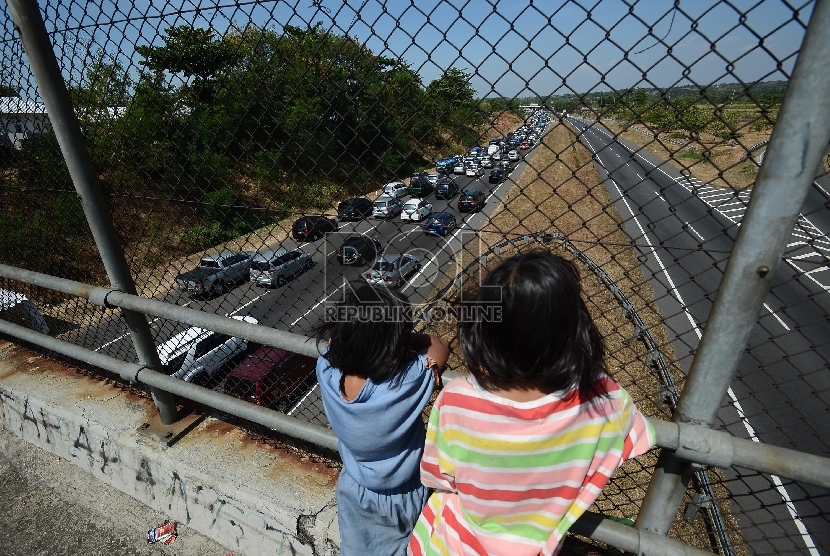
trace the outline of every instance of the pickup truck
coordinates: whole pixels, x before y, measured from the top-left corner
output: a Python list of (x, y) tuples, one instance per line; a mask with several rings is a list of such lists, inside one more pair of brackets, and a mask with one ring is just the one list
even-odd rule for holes
[(197, 268), (178, 275), (176, 281), (178, 288), (194, 295), (220, 296), (224, 294), (232, 284), (248, 277), (252, 260), (250, 254), (226, 251), (202, 257)]

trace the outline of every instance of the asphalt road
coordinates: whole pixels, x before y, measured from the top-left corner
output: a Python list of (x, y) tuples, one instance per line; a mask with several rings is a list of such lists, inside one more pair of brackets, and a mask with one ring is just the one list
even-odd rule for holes
[[(640, 254), (643, 272), (654, 291), (681, 366), (687, 372), (717, 291), (749, 194), (720, 191), (682, 174), (671, 165), (633, 144), (613, 137), (605, 128), (568, 118), (579, 131), (581, 140), (594, 154), (594, 160)], [(798, 270), (808, 264), (826, 265), (830, 244), (825, 234), (830, 229), (826, 198), (816, 188), (806, 200), (802, 217), (794, 230), (785, 258), (787, 264), (780, 267), (720, 415), (721, 426), (738, 436), (827, 456), (830, 449), (826, 412), (830, 391), (827, 363), (830, 359), (830, 321), (830, 297), (823, 273)], [(740, 508), (742, 532), (755, 553), (802, 552), (812, 545), (825, 554), (830, 550), (830, 497), (825, 489), (746, 474), (728, 485), (733, 503)], [(784, 503), (795, 500), (793, 512)]]
[[(424, 303), (435, 284), (457, 272), (455, 256), (467, 242), (475, 239), (480, 229), (524, 170), (535, 152), (531, 150), (521, 152), (520, 161), (514, 162), (506, 180), (499, 184), (488, 183), (489, 168), (479, 177), (453, 176), (461, 191), (477, 188), (486, 194), (486, 204), (481, 211), (461, 214), (457, 208), (458, 195), (450, 200), (437, 200), (433, 192), (427, 197), (433, 205), (433, 212), (447, 211), (455, 214), (459, 226), (444, 238), (424, 234), (420, 223), (401, 221), (399, 215), (387, 220), (369, 219), (352, 222), (340, 222), (337, 232), (315, 242), (298, 242), (290, 238), (277, 245), (263, 245), (258, 251), (263, 252), (281, 247), (288, 249), (299, 248), (311, 252), (314, 266), (291, 280), (284, 287), (265, 289), (248, 282), (239, 284), (224, 295), (214, 299), (195, 298), (175, 289), (164, 293), (160, 298), (168, 302), (216, 314), (254, 316), (261, 324), (298, 333), (308, 333), (321, 318), (327, 303), (335, 302), (342, 291), (343, 281), (363, 280), (359, 274), (370, 266), (354, 267), (340, 265), (336, 260), (335, 251), (347, 237), (360, 234), (379, 239), (384, 253), (410, 253), (420, 258), (421, 269), (412, 275), (401, 289), (414, 304)], [(85, 327), (65, 335), (63, 339), (129, 362), (136, 360), (128, 330), (118, 314), (114, 311), (111, 316), (94, 326)], [(327, 425), (319, 397), (315, 388), (293, 406), (288, 413), (313, 423)], [(157, 345), (184, 329), (189, 325), (155, 317), (149, 322)], [(216, 386), (230, 369), (226, 368), (224, 373), (213, 377), (207, 385)]]

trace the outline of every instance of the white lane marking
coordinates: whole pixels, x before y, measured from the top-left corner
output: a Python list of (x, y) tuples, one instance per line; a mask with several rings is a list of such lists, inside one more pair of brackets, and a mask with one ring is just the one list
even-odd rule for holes
[(402, 241), (411, 234), (417, 230), (421, 228), (417, 224), (414, 228), (401, 237), (398, 241)]
[(643, 177), (638, 174), (640, 173), (636, 173), (637, 177), (642, 180), (644, 179)]
[[(785, 502), (786, 507), (792, 518), (811, 556), (820, 556), (820, 555), (806, 527), (802, 521), (789, 495), (780, 478), (776, 475), (770, 475), (772, 481), (780, 495)], [(728, 395), (752, 441), (760, 444), (760, 440), (755, 434), (754, 429), (750, 424), (747, 419), (740, 403), (737, 399), (731, 387), (727, 390)]]
[[(130, 332), (127, 332), (93, 350), (97, 352), (117, 342), (130, 335)], [(161, 317), (157, 317), (153, 319), (147, 324), (151, 325), (162, 319)], [(193, 302), (192, 299), (181, 307), (187, 307)]]
[(311, 313), (319, 306), (335, 294), (339, 292), (339, 288), (333, 291), (333, 292), (326, 296), (318, 302), (302, 315), (293, 322), (292, 322), (290, 326), (294, 326), (295, 325), (309, 314)]
[(258, 300), (268, 293), (269, 293), (267, 290), (266, 292), (261, 294), (253, 299), (247, 303), (241, 306), (232, 312), (225, 315), (229, 317), (233, 316), (246, 307), (250, 305)]
[[(795, 507), (787, 491), (778, 476), (770, 475), (792, 518), (802, 537), (803, 541), (810, 552), (811, 556), (820, 556), (806, 527), (801, 520)], [(614, 185), (632, 216), (634, 220), (652, 251), (668, 281), (672, 291), (676, 291), (674, 284), (639, 222), (629, 204), (614, 180), (609, 177), (609, 181)], [(755, 442), (760, 442), (746, 416), (730, 385), (727, 392), (750, 438)], [(677, 292), (677, 297), (699, 340), (702, 339), (702, 334)], [(586, 140), (591, 150), (596, 153), (590, 143)]]
[(768, 304), (764, 303), (764, 307), (769, 311), (769, 313), (773, 315), (778, 321), (787, 331), (791, 330), (789, 326), (770, 308)]
[(665, 202), (666, 202), (666, 199), (659, 193), (655, 192), (655, 193), (659, 198)]
[(319, 384), (315, 383), (314, 387), (309, 390), (288, 412), (285, 413), (288, 415), (292, 415), (294, 411), (296, 411), (314, 391), (318, 388)]
[(703, 241), (705, 241), (705, 237), (704, 239), (703, 236), (695, 230), (691, 224), (687, 223), (686, 222), (686, 226), (696, 235)]
[[(627, 198), (613, 179), (609, 175), (609, 180), (614, 186), (617, 191), (620, 198), (624, 203), (641, 233), (667, 280), (669, 284), (671, 291), (679, 302), (692, 327), (700, 339), (702, 335), (693, 317), (689, 312), (683, 299), (657, 252), (635, 214), (629, 203)], [(593, 152), (597, 154), (590, 142), (586, 141)], [(597, 156), (597, 158), (600, 164), (604, 166)]]

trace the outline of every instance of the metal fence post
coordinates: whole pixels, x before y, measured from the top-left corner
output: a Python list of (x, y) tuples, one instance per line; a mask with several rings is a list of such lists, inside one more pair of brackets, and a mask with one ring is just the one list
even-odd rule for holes
[[(773, 279), (830, 135), (830, 70), (826, 67), (830, 54), (830, 0), (818, 0), (816, 4), (749, 204), (684, 389), (673, 420), (709, 427), (713, 425), (727, 390), (735, 376), (739, 362)], [(636, 523), (638, 528), (663, 534), (668, 532), (692, 474), (691, 464), (674, 456), (673, 452), (663, 450)]]
[[(113, 287), (126, 293), (136, 294), (135, 286), (109, 215), (109, 208), (104, 198), (74, 111), (36, 0), (7, 0), (13, 21), (19, 33), (59, 144), (76, 190), (81, 199), (84, 212), (102, 259), (109, 279)], [(161, 363), (145, 315), (128, 310), (121, 310), (128, 327), (141, 364), (161, 372)], [(152, 394), (163, 424), (170, 424), (178, 419), (174, 396), (162, 390), (152, 389)]]

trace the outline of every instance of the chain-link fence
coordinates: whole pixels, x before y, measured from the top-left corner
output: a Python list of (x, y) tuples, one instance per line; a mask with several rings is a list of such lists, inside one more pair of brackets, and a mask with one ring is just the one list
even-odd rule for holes
[[(608, 344), (608, 367), (647, 415), (669, 420), (696, 352), (776, 121), (814, 4), (782, 2), (535, 2), (339, 2), (91, 3), (74, 1), (41, 5), (50, 40), (137, 291), (144, 296), (306, 335), (323, 316), (345, 281), (369, 281), (400, 288), (422, 312), (418, 327), (455, 340), (455, 325), (441, 303), (496, 261), (528, 247), (551, 249), (583, 265), (586, 300)], [(827, 457), (830, 347), (829, 157), (825, 154), (723, 406), (718, 426), (738, 436)], [(0, 86), (0, 263), (103, 286), (110, 282), (23, 47), (5, 3)], [(691, 545), (728, 554), (826, 553), (830, 548), (828, 490), (734, 467), (699, 472), (669, 534)], [(149, 322), (163, 366), (174, 376), (320, 424), (326, 423), (314, 383), (312, 359), (157, 317)], [(0, 287), (32, 299), (56, 337), (124, 360), (137, 361), (127, 324), (120, 313), (44, 289), (0, 278)], [(593, 509), (620, 518), (636, 517), (657, 457), (628, 461)], [(23, 320), (22, 304), (9, 301), (1, 318)], [(450, 367), (465, 372), (455, 354)]]

